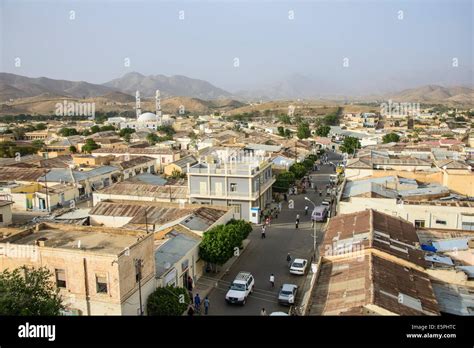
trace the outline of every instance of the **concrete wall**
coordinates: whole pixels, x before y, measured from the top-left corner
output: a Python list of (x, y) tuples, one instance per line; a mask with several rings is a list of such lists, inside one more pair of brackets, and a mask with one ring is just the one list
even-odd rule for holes
[[(52, 281), (55, 281), (54, 277), (55, 269), (64, 269), (66, 274), (66, 288), (59, 291), (64, 300), (65, 305), (70, 309), (78, 310), (84, 315), (138, 315), (133, 300), (137, 295), (138, 287), (135, 280), (134, 258), (140, 258), (144, 259), (143, 277), (145, 286), (141, 291), (144, 304), (148, 295), (154, 288), (154, 271), (153, 236), (150, 234), (130, 247), (128, 255), (124, 253), (120, 255), (103, 254), (80, 250), (30, 246), (0, 243), (0, 247), (5, 251), (7, 247), (12, 248), (24, 248), (16, 254), (8, 257), (0, 253), (0, 270), (19, 268), (24, 265), (36, 267), (46, 267), (53, 273)], [(97, 274), (107, 276), (108, 293), (96, 293), (96, 278)], [(89, 294), (89, 302), (86, 298), (86, 283), (88, 284)], [(129, 301), (131, 305), (124, 303)]]
[(11, 208), (12, 210), (12, 204), (1, 207), (0, 208), (0, 213), (2, 216), (2, 218), (3, 222), (0, 222), (0, 226), (9, 226), (12, 222), (12, 213)]
[[(403, 218), (413, 223), (417, 220), (424, 220), (426, 228), (462, 229), (462, 221), (471, 221), (468, 216), (462, 214), (472, 214), (473, 208), (457, 207), (451, 207), (431, 205), (422, 205), (396, 204), (396, 199), (376, 198), (352, 197), (349, 202), (341, 201), (338, 207), (338, 214), (346, 214), (369, 209), (373, 209), (385, 213)], [(436, 220), (446, 221), (446, 224), (437, 223)]]

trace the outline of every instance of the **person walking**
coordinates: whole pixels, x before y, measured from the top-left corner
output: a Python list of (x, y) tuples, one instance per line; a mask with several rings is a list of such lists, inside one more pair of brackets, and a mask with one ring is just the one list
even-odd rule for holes
[(314, 225), (315, 221), (313, 217), (311, 219), (312, 225), (311, 223), (311, 228), (314, 228)]
[(272, 288), (274, 288), (275, 282), (275, 277), (273, 273), (270, 275), (270, 281)]
[(265, 308), (262, 308), (260, 314), (262, 316), (266, 316), (267, 314)]
[(287, 255), (286, 261), (287, 259), (288, 266), (292, 265), (291, 264), (291, 259), (292, 261), (291, 256), (289, 252)]
[(261, 239), (265, 239), (266, 237), (266, 226), (264, 225), (262, 225), (261, 238)]
[(295, 228), (298, 229), (299, 223), (299, 219), (297, 219), (295, 223)]
[(309, 208), (306, 204), (305, 209), (305, 215), (308, 215), (308, 210)]
[(194, 315), (194, 311), (193, 307), (192, 302), (191, 302), (188, 307), (188, 311), (187, 312), (188, 316), (192, 316)]
[(200, 300), (199, 294), (196, 294), (194, 298), (194, 303), (196, 312), (199, 313), (200, 313), (201, 298)]
[(298, 213), (296, 216), (296, 220), (299, 224), (300, 216)]
[(208, 296), (206, 296), (204, 300), (204, 303), (205, 315), (209, 315), (208, 314), (210, 303)]

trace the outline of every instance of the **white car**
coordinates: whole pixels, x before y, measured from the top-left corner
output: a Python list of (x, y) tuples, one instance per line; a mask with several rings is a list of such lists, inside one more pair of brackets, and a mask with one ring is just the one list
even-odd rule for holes
[(290, 268), (290, 272), (291, 274), (300, 275), (304, 275), (306, 272), (308, 261), (305, 259), (295, 259), (291, 264)]
[(248, 295), (253, 291), (254, 283), (255, 283), (254, 278), (249, 272), (239, 272), (239, 273), (234, 280), (231, 285), (227, 293), (225, 298), (227, 303), (232, 304), (240, 304), (245, 305)]

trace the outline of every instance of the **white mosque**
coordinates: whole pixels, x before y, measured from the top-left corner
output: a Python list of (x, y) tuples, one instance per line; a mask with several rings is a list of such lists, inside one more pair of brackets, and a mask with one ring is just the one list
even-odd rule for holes
[(149, 112), (141, 113), (140, 94), (139, 90), (136, 93), (136, 121), (122, 122), (120, 124), (121, 129), (127, 128), (131, 128), (137, 130), (150, 129), (148, 130), (156, 131), (158, 127), (170, 123), (171, 120), (168, 115), (162, 116), (161, 105), (160, 91), (158, 89), (155, 95), (156, 113)]

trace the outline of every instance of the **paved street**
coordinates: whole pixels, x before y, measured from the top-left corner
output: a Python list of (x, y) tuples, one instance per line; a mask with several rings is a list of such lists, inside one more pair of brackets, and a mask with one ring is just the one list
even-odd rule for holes
[[(218, 282), (216, 287), (210, 292), (209, 297), (211, 305), (209, 315), (259, 315), (261, 309), (265, 308), (268, 314), (277, 311), (288, 312), (288, 307), (279, 305), (277, 299), (280, 286), (284, 283), (290, 283), (298, 285), (302, 290), (306, 276), (291, 275), (286, 261), (287, 253), (290, 253), (292, 258), (306, 258), (309, 262), (313, 253), (313, 231), (311, 227), (310, 214), (304, 216), (304, 208), (307, 204), (311, 213), (312, 207), (311, 203), (304, 200), (305, 195), (318, 205), (325, 196), (321, 197), (312, 190), (307, 193), (288, 197), (289, 200), (294, 200), (294, 209), (289, 209), (288, 204), (284, 202), (282, 211), (278, 218), (273, 220), (271, 225), (267, 228), (266, 239), (261, 239), (261, 228), (257, 225), (249, 237), (251, 241), (249, 245), (224, 277)], [(228, 305), (225, 301), (225, 295), (231, 282), (239, 271), (249, 271), (255, 276), (255, 286), (254, 291), (249, 297), (245, 306)], [(334, 169), (329, 165), (324, 165), (312, 178), (317, 185), (326, 185), (329, 181), (329, 174), (334, 173)], [(321, 224), (317, 224), (318, 236), (318, 244), (322, 239)], [(272, 288), (269, 279), (271, 273), (275, 274), (275, 288)], [(295, 229), (296, 214), (300, 214), (300, 222), (299, 229)], [(338, 158), (337, 155), (330, 153), (329, 159)], [(300, 301), (304, 294), (299, 292), (297, 300)], [(199, 280), (206, 283), (206, 274)], [(215, 284), (213, 280), (208, 280), (210, 284)]]

